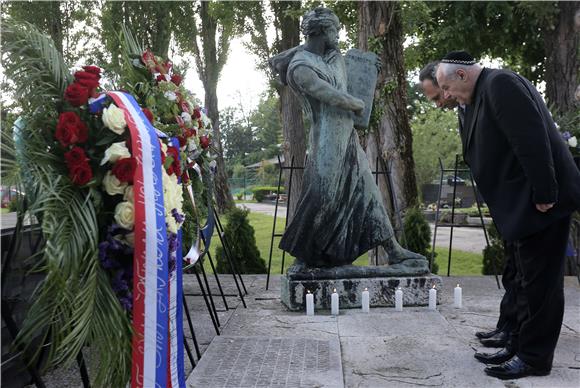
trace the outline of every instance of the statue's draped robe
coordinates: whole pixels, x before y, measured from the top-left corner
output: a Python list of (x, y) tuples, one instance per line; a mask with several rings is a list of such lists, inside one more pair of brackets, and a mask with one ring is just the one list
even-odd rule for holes
[(332, 50), (323, 57), (301, 49), (295, 54), (288, 67), (287, 74), (288, 83), (295, 93), (301, 97), (305, 109), (311, 119), (309, 149), (301, 195), (296, 211), (281, 240), (280, 247), (306, 264), (313, 267), (349, 265), (361, 255), (390, 238), (393, 232), (387, 213), (381, 201), (381, 196), (370, 169), (366, 156), (359, 143), (357, 134), (353, 127), (352, 112), (329, 104), (308, 94), (304, 87), (296, 82), (294, 75), (306, 67), (315, 72), (319, 82), (326, 82), (335, 89), (332, 93), (347, 93), (347, 78), (344, 59), (339, 52)]

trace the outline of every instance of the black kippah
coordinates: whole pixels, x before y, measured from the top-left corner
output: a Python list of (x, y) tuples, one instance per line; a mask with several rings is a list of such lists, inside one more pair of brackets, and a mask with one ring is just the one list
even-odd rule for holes
[(465, 51), (453, 51), (446, 54), (441, 61), (443, 63), (447, 63), (467, 65), (472, 65), (476, 63), (474, 59), (470, 54)]

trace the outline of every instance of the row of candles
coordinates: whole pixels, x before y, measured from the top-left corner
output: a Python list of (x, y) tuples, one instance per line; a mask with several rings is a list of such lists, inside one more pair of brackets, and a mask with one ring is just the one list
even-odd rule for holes
[[(362, 312), (367, 313), (370, 311), (370, 295), (368, 290), (366, 287), (362, 294), (361, 304)], [(314, 315), (314, 295), (308, 290), (306, 297), (306, 313), (309, 317)], [(331, 295), (331, 315), (339, 315), (339, 297), (335, 288), (334, 291)], [(395, 311), (403, 311), (403, 292), (400, 286), (395, 291)], [(429, 299), (428, 308), (431, 310), (436, 310), (437, 298), (437, 290), (434, 285), (433, 288), (429, 290)], [(454, 308), (462, 308), (462, 288), (458, 285), (454, 289)]]

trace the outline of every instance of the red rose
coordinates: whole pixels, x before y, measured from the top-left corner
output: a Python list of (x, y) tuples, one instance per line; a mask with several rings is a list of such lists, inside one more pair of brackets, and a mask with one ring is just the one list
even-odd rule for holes
[(59, 120), (57, 124), (57, 128), (55, 134), (55, 138), (60, 142), (63, 147), (66, 147), (72, 144), (87, 142), (88, 136), (88, 128), (81, 120), (79, 116), (74, 112), (64, 112), (59, 115)]
[(156, 78), (156, 80), (157, 82), (166, 81), (165, 75), (161, 74), (159, 74)]
[(92, 179), (93, 175), (92, 171), (89, 164), (85, 162), (81, 164), (73, 166), (69, 166), (69, 176), (72, 181), (76, 184), (81, 186), (86, 184)]
[(70, 84), (65, 91), (64, 95), (64, 99), (68, 101), (72, 106), (78, 107), (87, 103), (89, 96), (89, 90), (85, 87), (81, 85), (76, 82)]
[(183, 147), (187, 144), (187, 141), (185, 137), (183, 136), (177, 136), (177, 138), (179, 142), (180, 148)]
[(184, 171), (182, 175), (181, 174), (181, 179), (182, 183), (187, 184), (189, 181), (189, 177), (187, 171)]
[(179, 160), (179, 151), (177, 148), (173, 147), (168, 147), (167, 150), (167, 154), (173, 158), (173, 160), (171, 166), (167, 169), (167, 173), (171, 176), (174, 172), (177, 176), (181, 176), (181, 168)]
[(86, 72), (94, 74), (100, 77), (100, 74), (101, 70), (99, 67), (95, 66), (83, 66), (83, 70), (87, 71)]
[(195, 129), (191, 128), (189, 129), (187, 129), (185, 133), (187, 137), (195, 137), (197, 135), (197, 131)]
[(203, 124), (202, 120), (200, 119), (198, 119), (198, 128), (202, 128), (204, 127)]
[(142, 110), (145, 116), (147, 117), (151, 124), (153, 124), (154, 120), (154, 116), (152, 112), (147, 108), (142, 108)]
[(75, 146), (69, 151), (64, 154), (67, 165), (70, 168), (84, 164), (88, 161), (88, 159), (85, 153), (84, 149)]
[(182, 81), (182, 77), (181, 76), (177, 74), (173, 74), (171, 77), (171, 82), (178, 86), (180, 85)]
[(119, 159), (113, 166), (112, 170), (112, 174), (116, 176), (121, 182), (126, 182), (133, 185), (133, 181), (136, 167), (136, 160), (132, 157), (128, 158)]
[(208, 136), (206, 135), (202, 135), (204, 136), (201, 136), (199, 140), (200, 140), (200, 144), (203, 149), (204, 149), (208, 148), (211, 142)]
[(201, 118), (201, 114), (199, 108), (195, 108), (193, 112), (193, 116), (192, 114), (193, 119), (197, 119)]
[(89, 90), (89, 94), (90, 96), (94, 95), (95, 89), (99, 86), (99, 82), (100, 76), (90, 72), (83, 71), (79, 71), (74, 74), (75, 82)]

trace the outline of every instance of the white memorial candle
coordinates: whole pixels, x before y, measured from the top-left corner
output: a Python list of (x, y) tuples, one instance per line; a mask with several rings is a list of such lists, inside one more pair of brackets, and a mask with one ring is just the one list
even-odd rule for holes
[(314, 314), (314, 307), (313, 294), (309, 291), (307, 291), (306, 300), (306, 312), (307, 316), (313, 316)]
[(403, 293), (400, 287), (396, 289), (395, 294), (395, 310), (398, 311), (402, 311), (403, 309)]
[(457, 308), (462, 308), (462, 288), (461, 288), (458, 283), (457, 287), (455, 287), (454, 292), (454, 307)]
[(429, 290), (429, 309), (432, 310), (436, 310), (437, 296), (437, 291), (434, 284), (432, 289)]
[(362, 311), (366, 313), (368, 313), (370, 310), (370, 297), (369, 292), (367, 288), (365, 288), (365, 289), (362, 293)]
[(334, 291), (331, 296), (331, 314), (336, 316), (339, 315), (339, 298), (335, 288)]

